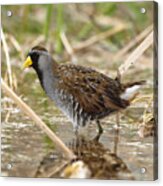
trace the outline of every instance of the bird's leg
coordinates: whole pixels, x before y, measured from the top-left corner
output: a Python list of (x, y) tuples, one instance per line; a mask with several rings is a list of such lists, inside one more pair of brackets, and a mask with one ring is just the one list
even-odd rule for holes
[(97, 122), (98, 129), (98, 133), (101, 135), (103, 132), (103, 128), (102, 128), (99, 120), (95, 121)]
[(96, 121), (98, 128), (98, 133), (94, 139), (95, 141), (99, 141), (99, 139), (102, 133), (103, 133), (103, 129), (101, 125), (99, 120), (96, 120)]
[(103, 132), (103, 129), (101, 125), (99, 120), (95, 121), (97, 122), (98, 130), (98, 134), (100, 134), (100, 136)]

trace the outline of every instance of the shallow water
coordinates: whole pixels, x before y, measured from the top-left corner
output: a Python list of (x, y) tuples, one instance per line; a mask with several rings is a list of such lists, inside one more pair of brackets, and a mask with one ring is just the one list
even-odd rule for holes
[[(39, 167), (40, 163), (51, 150), (59, 156), (59, 152), (55, 148), (48, 138), (44, 135), (42, 131), (34, 125), (34, 123), (19, 110), (12, 104), (10, 99), (3, 98), (2, 101), (2, 169), (2, 175), (7, 176), (34, 177)], [(99, 141), (107, 148), (112, 152), (117, 148), (117, 156), (123, 160), (131, 172), (135, 179), (140, 180), (151, 180), (153, 177), (153, 137), (149, 137), (145, 139), (140, 139), (137, 133), (138, 129), (138, 125), (131, 123), (127, 123), (127, 119), (121, 114), (120, 128), (119, 135), (119, 140), (118, 142), (116, 136), (115, 120), (115, 116), (112, 116), (103, 120), (102, 123), (104, 131)], [(67, 145), (74, 139), (74, 134), (72, 130), (72, 126), (65, 116), (62, 115), (44, 96), (37, 98), (36, 102), (41, 107), (37, 108), (37, 106), (30, 100), (28, 103), (35, 108), (37, 113), (43, 112), (44, 116), (41, 117), (56, 133)], [(85, 132), (85, 136), (90, 139), (96, 136), (97, 128), (95, 124), (92, 124)], [(141, 116), (143, 109), (137, 108), (137, 119)], [(6, 116), (7, 112), (10, 112), (10, 117), (9, 115), (8, 121), (4, 121)], [(135, 111), (135, 108), (128, 108), (129, 109), (125, 112), (129, 112), (132, 116), (132, 109)], [(146, 173), (142, 174), (141, 169), (143, 166), (146, 170)], [(3, 105), (7, 102), (11, 104), (10, 108)], [(45, 108), (47, 104), (48, 108)]]

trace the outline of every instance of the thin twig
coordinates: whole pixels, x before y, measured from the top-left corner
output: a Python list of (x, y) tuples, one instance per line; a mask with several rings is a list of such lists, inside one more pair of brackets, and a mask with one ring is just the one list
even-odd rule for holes
[(11, 114), (11, 113), (10, 109), (9, 112), (8, 110), (4, 120), (6, 124), (8, 122)]
[(109, 25), (110, 26), (116, 26), (122, 24), (128, 24), (124, 21), (122, 21), (122, 20), (115, 17), (109, 16), (111, 17), (104, 15), (98, 15), (94, 17), (94, 22), (101, 27), (101, 26), (106, 27)]
[(35, 39), (31, 44), (32, 47), (39, 45), (40, 45), (40, 44), (45, 42), (45, 38), (44, 35), (40, 35), (37, 39), (36, 37), (36, 41)]
[(7, 34), (6, 36), (11, 42), (18, 52), (21, 52), (22, 50), (20, 45), (13, 35)]
[(59, 137), (58, 138), (50, 128), (37, 116), (33, 110), (16, 95), (7, 85), (3, 80), (1, 77), (1, 84), (2, 88), (8, 96), (14, 100), (15, 102), (25, 114), (27, 114), (34, 122), (35, 120), (36, 125), (42, 129), (54, 143), (63, 153), (65, 156), (67, 158), (71, 160), (71, 159), (75, 158), (75, 156), (71, 150), (61, 141)]
[(73, 53), (73, 49), (70, 44), (64, 32), (61, 32), (60, 36), (63, 44), (67, 52), (70, 56), (72, 56), (74, 52)]
[(71, 163), (66, 161), (59, 166), (53, 170), (49, 173), (48, 174), (46, 177), (49, 178), (53, 175), (54, 175), (61, 170), (69, 163)]
[(121, 75), (122, 75), (128, 70), (131, 65), (135, 65), (134, 64), (137, 60), (145, 51), (146, 50), (153, 44), (153, 30), (142, 42), (129, 56), (125, 61), (119, 68), (118, 70), (120, 74)]
[(8, 38), (13, 45), (17, 51), (18, 53), (19, 51), (20, 55), (21, 60), (24, 60), (24, 55), (23, 55), (21, 47), (19, 43), (13, 35), (8, 34), (7, 36), (6, 34), (6, 39), (8, 36)]
[(116, 55), (114, 59), (115, 60), (122, 58), (120, 57), (123, 56), (133, 47), (138, 43), (144, 39), (147, 35), (148, 34), (150, 33), (153, 28), (153, 25), (151, 25), (148, 27), (140, 33), (137, 37), (132, 39), (126, 46), (125, 44), (125, 47), (120, 50)]
[(117, 112), (116, 115), (116, 127), (115, 131), (114, 144), (114, 153), (117, 154), (118, 147), (119, 137), (120, 121), (120, 112)]
[(97, 35), (93, 36), (87, 40), (80, 43), (74, 47), (74, 51), (76, 51), (84, 49), (94, 44), (95, 43), (105, 39), (106, 38), (111, 36), (128, 28), (128, 25), (122, 24), (120, 25), (116, 26), (118, 27), (113, 27), (113, 28), (105, 32), (103, 32)]
[(61, 38), (61, 40), (67, 52), (71, 59), (72, 63), (74, 63), (75, 64), (77, 60), (74, 54), (74, 51), (66, 36), (64, 32), (61, 32), (60, 36)]
[(7, 71), (9, 80), (9, 84), (12, 89), (13, 82), (12, 81), (12, 72), (11, 68), (10, 59), (8, 47), (6, 41), (5, 36), (1, 27), (1, 37), (3, 45), (3, 48), (5, 53), (7, 66)]

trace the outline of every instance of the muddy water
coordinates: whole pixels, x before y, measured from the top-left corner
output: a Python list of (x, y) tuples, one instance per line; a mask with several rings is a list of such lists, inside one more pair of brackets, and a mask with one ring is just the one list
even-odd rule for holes
[[(60, 155), (48, 138), (43, 133), (40, 129), (36, 127), (32, 121), (20, 111), (10, 99), (2, 95), (2, 122), (1, 126), (2, 130), (2, 175), (5, 176), (30, 177), (34, 177), (40, 166), (40, 163), (49, 152), (53, 151), (58, 158)], [(106, 118), (102, 121), (104, 132), (98, 141), (101, 143), (112, 152), (116, 151), (117, 157), (121, 158), (131, 172), (133, 176), (136, 180), (153, 180), (153, 137), (149, 137), (141, 140), (137, 133), (138, 129), (138, 123), (144, 110), (144, 108), (138, 105), (129, 108), (123, 113), (121, 115), (119, 135), (116, 132), (115, 116), (113, 116)], [(17, 92), (21, 95), (23, 100), (31, 106), (36, 112), (67, 145), (74, 139), (74, 135), (71, 124), (54, 106), (48, 99), (42, 91), (36, 79), (28, 88), (31, 81), (31, 78), (35, 79), (34, 74), (26, 75), (23, 80), (26, 84), (21, 84), (22, 89)], [(85, 133), (85, 136), (90, 139), (96, 136), (97, 128), (95, 124), (91, 124)], [(146, 172), (141, 174), (141, 168), (145, 168)], [(134, 120), (130, 121), (134, 116)]]

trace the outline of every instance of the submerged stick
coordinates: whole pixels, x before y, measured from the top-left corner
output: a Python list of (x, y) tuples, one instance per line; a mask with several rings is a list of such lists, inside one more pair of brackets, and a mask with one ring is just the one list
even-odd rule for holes
[(54, 132), (50, 129), (49, 128), (36, 114), (33, 110), (14, 93), (12, 89), (8, 87), (8, 85), (4, 82), (2, 78), (1, 79), (1, 84), (2, 88), (8, 96), (14, 100), (15, 102), (25, 114), (27, 114), (34, 122), (35, 120), (36, 125), (43, 130), (54, 143), (63, 153), (65, 156), (67, 158), (71, 160), (75, 158), (75, 156), (71, 150), (62, 142), (60, 138), (56, 136)]
[(140, 57), (153, 43), (153, 30), (141, 43), (129, 56), (124, 63), (120, 66), (118, 70), (120, 74), (121, 75), (122, 75), (128, 70), (130, 66), (134, 64), (139, 57), (140, 59)]

